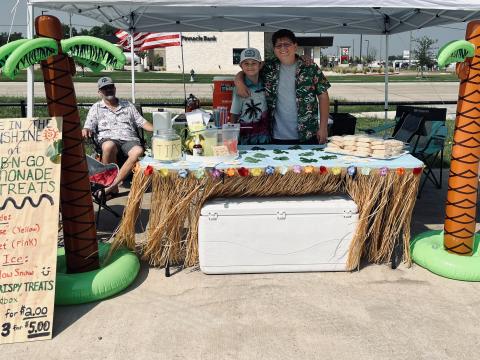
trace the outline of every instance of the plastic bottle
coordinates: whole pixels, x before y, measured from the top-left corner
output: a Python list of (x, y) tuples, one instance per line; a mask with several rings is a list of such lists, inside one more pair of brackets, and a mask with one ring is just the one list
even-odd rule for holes
[(195, 143), (193, 147), (192, 152), (193, 156), (202, 156), (203, 154), (203, 148), (200, 142), (200, 138), (198, 135), (195, 139)]

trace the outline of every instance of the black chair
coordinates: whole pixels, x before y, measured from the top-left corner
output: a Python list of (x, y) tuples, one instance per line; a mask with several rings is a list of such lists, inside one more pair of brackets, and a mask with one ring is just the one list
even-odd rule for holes
[(357, 119), (356, 117), (348, 113), (333, 113), (329, 116), (334, 120), (330, 130), (330, 136), (337, 135), (351, 135), (355, 134), (355, 131)]

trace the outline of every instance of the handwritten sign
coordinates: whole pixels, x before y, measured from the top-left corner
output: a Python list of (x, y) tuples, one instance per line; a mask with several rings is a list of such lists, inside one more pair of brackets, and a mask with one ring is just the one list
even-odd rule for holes
[(0, 344), (5, 343), (50, 339), (52, 335), (58, 230), (59, 210), (61, 136), (61, 118), (35, 118), (33, 119), (0, 119)]

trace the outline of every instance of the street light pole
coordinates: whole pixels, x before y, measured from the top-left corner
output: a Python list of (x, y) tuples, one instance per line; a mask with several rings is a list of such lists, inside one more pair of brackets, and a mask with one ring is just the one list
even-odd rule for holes
[(369, 61), (369, 40), (367, 39), (364, 41), (367, 42), (367, 51), (366, 60), (368, 64)]

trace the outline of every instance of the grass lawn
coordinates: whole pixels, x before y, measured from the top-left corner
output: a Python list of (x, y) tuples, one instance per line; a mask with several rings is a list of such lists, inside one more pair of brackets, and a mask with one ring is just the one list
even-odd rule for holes
[[(159, 72), (142, 72), (144, 73), (135, 72), (135, 81), (138, 83), (183, 83), (182, 74)], [(413, 82), (417, 81), (424, 82), (434, 82), (459, 81), (455, 74), (426, 73), (425, 78), (420, 79), (413, 75), (389, 75), (389, 82)], [(383, 74), (353, 75), (329, 75), (328, 79), (331, 83), (348, 82), (356, 83), (360, 82), (377, 83), (384, 83), (384, 78)], [(129, 83), (131, 76), (130, 71), (115, 71), (113, 72), (102, 72), (101, 76), (110, 76), (115, 82), (122, 83)], [(78, 72), (74, 79), (75, 82), (95, 82), (99, 79), (99, 74), (95, 74), (91, 72)], [(0, 74), (0, 82), (14, 81), (19, 82), (26, 81), (27, 76), (25, 71), (20, 71), (14, 80), (12, 80)], [(212, 83), (215, 74), (197, 74), (195, 77), (197, 83)], [(34, 70), (35, 81), (43, 82), (43, 77), (40, 70)], [(190, 74), (185, 74), (185, 81), (189, 82), (190, 78)], [(217, 76), (225, 76), (225, 74), (220, 74)]]
[[(450, 164), (450, 158), (454, 125), (454, 121), (447, 121), (448, 134), (445, 146), (444, 157), (444, 167), (448, 168)], [(362, 117), (358, 117), (356, 128), (358, 133), (360, 129), (369, 128), (373, 128), (383, 124), (384, 120), (380, 118)], [(10, 106), (6, 107), (0, 106), (0, 118), (12, 118), (21, 117), (20, 106)], [(354, 113), (372, 111), (383, 111), (383, 105), (377, 106), (371, 105), (373, 106), (354, 106), (348, 107), (348, 112)], [(0, 97), (0, 103), (19, 103), (22, 98), (14, 97)], [(48, 116), (48, 112), (46, 107), (35, 107), (35, 116)], [(93, 97), (78, 97), (78, 103), (94, 103), (99, 98)], [(84, 123), (88, 112), (88, 108), (79, 108), (80, 119), (82, 124)], [(156, 101), (161, 102), (165, 101), (165, 99), (137, 99), (138, 103), (151, 103)], [(34, 99), (36, 103), (45, 103), (47, 99), (39, 97)], [(147, 120), (151, 122), (152, 120), (152, 113), (145, 113), (144, 115)], [(147, 143), (150, 143), (151, 135), (146, 132)], [(395, 106), (391, 106), (389, 110), (395, 110)], [(439, 162), (435, 165), (440, 166)], [(342, 111), (347, 110), (344, 107)]]

